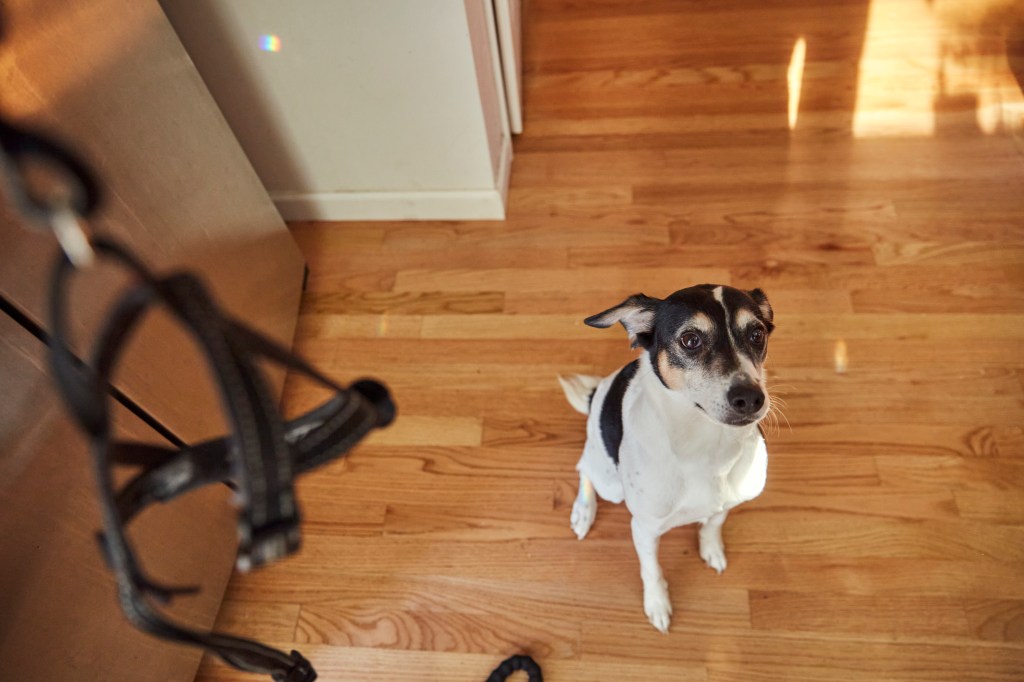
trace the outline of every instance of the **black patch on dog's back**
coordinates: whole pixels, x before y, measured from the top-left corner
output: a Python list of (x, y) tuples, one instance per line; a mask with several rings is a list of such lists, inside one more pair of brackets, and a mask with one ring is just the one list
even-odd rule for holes
[(617, 467), (619, 462), (619, 451), (623, 435), (623, 427), (622, 408), (624, 396), (630, 382), (635, 375), (640, 361), (635, 360), (622, 368), (613, 380), (608, 392), (601, 407), (600, 426), (602, 437), (607, 452)]

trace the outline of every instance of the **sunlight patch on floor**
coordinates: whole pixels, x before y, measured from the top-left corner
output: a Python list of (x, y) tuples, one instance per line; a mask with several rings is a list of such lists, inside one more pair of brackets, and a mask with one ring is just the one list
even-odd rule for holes
[(1024, 3), (1013, 0), (873, 0), (869, 11), (868, 24), (860, 64), (853, 132), (856, 137), (906, 137), (935, 135), (943, 127), (973, 127), (985, 134), (993, 134), (1005, 128), (1006, 109), (1022, 101), (1021, 92), (1008, 65), (1006, 54), (1006, 35), (1013, 23), (1024, 17)]

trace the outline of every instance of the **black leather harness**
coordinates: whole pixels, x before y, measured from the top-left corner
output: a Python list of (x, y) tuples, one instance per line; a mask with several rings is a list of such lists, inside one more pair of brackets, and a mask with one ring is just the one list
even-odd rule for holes
[[(221, 311), (200, 281), (186, 272), (157, 278), (120, 245), (101, 237), (91, 243), (98, 256), (115, 260), (134, 274), (138, 281), (121, 296), (100, 330), (88, 364), (78, 362), (67, 348), (67, 299), (73, 267), (62, 253), (55, 266), (49, 298), (52, 338), (50, 350), (51, 367), (67, 406), (90, 440), (95, 477), (99, 488), (104, 528), (100, 538), (108, 564), (116, 576), (121, 609), (138, 628), (164, 639), (202, 647), (239, 669), (271, 675), (275, 681), (310, 682), (317, 677), (312, 667), (297, 651), (286, 654), (253, 641), (225, 635), (201, 633), (169, 620), (154, 605), (196, 588), (162, 586), (142, 572), (124, 527), (149, 504), (164, 503), (204, 485), (225, 481), (237, 492), (239, 545), (237, 567), (246, 572), (294, 553), (300, 545), (300, 517), (294, 491), (294, 477), (343, 455), (374, 428), (385, 426), (394, 419), (395, 409), (384, 386), (372, 381), (361, 381), (348, 388), (340, 386), (284, 348)], [(191, 334), (203, 352), (216, 381), (231, 428), (230, 435), (178, 449), (115, 440), (112, 435), (109, 381), (127, 341), (148, 307), (163, 304)], [(285, 422), (256, 362), (266, 358), (311, 378), (335, 392), (329, 400), (301, 417)], [(112, 473), (115, 465), (142, 466), (142, 471), (116, 491)]]

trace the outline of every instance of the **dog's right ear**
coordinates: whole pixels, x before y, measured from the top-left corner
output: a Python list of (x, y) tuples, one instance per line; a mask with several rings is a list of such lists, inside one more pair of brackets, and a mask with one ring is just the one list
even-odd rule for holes
[(620, 304), (610, 309), (587, 318), (584, 321), (587, 325), (600, 328), (607, 328), (618, 322), (626, 329), (632, 347), (642, 346), (646, 348), (650, 345), (656, 309), (661, 300), (654, 298), (648, 297), (641, 293), (630, 297)]
[(747, 292), (758, 306), (764, 323), (769, 334), (774, 330), (773, 316), (773, 310), (764, 292), (761, 289), (757, 288)]

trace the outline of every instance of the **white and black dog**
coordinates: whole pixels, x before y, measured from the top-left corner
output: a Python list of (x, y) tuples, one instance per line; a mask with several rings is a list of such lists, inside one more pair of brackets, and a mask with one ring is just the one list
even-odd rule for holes
[(727, 567), (720, 530), (730, 509), (761, 494), (766, 479), (767, 449), (757, 423), (767, 415), (770, 406), (763, 369), (769, 336), (773, 329), (773, 311), (764, 293), (708, 284), (683, 289), (662, 300), (638, 294), (608, 310), (584, 320), (590, 326), (606, 328), (619, 321), (626, 330), (633, 347), (643, 348), (640, 357), (606, 378), (577, 375), (560, 380), (571, 406), (588, 416), (585, 449), (577, 465), (581, 484), (571, 512), (571, 527), (582, 540), (594, 522), (597, 504), (594, 492), (612, 503), (625, 502), (632, 515), (632, 536), (639, 559), (644, 592), (644, 611), (655, 628), (667, 633), (672, 611), (666, 584), (657, 558), (660, 536), (675, 527), (700, 522), (699, 555), (719, 573)]

